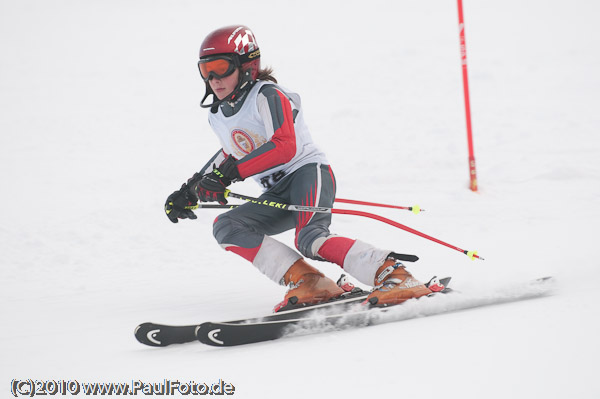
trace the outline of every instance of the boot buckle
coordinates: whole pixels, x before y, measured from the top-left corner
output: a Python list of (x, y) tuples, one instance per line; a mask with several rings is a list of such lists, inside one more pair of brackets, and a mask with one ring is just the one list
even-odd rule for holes
[(401, 262), (397, 261), (394, 265), (389, 266), (382, 271), (376, 278), (376, 282), (379, 286), (392, 272), (401, 267), (405, 267)]

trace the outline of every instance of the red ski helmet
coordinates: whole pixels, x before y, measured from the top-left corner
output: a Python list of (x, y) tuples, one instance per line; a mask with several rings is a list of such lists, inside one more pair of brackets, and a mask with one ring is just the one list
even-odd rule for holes
[(234, 25), (221, 28), (210, 33), (204, 40), (201, 45), (199, 55), (201, 60), (212, 56), (224, 54), (232, 55), (236, 59), (243, 72), (251, 70), (251, 79), (256, 81), (260, 67), (260, 51), (253, 33), (247, 26), (241, 25)]

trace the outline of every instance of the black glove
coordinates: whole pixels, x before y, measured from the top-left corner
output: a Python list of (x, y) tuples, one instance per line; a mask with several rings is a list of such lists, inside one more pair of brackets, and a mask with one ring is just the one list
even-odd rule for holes
[(202, 202), (218, 202), (223, 205), (228, 203), (225, 197), (225, 192), (226, 188), (231, 182), (229, 179), (225, 178), (218, 168), (215, 168), (212, 172), (200, 177), (195, 175), (188, 183), (190, 186), (190, 190), (196, 195), (198, 200)]
[(235, 158), (228, 156), (220, 165), (218, 168), (213, 163), (213, 171), (202, 176), (196, 173), (187, 183), (191, 190), (198, 198), (202, 202), (218, 202), (222, 205), (228, 204), (225, 195), (226, 187), (233, 182), (242, 180), (238, 170)]
[(243, 180), (240, 175), (239, 172), (236, 161), (232, 156), (228, 156), (220, 165), (218, 169), (225, 178), (230, 182), (234, 182)]
[(178, 223), (178, 219), (197, 219), (197, 217), (192, 210), (197, 203), (197, 199), (190, 191), (188, 186), (185, 182), (180, 189), (169, 195), (165, 204), (165, 211), (170, 221), (174, 223)]

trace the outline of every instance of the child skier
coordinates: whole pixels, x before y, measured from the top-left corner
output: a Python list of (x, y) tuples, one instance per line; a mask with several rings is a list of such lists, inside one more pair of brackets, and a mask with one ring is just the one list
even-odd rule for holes
[[(168, 217), (174, 224), (180, 219), (197, 219), (191, 208), (200, 201), (226, 204), (225, 191), (229, 184), (252, 177), (265, 188), (260, 201), (324, 207), (333, 207), (336, 185), (334, 174), (324, 153), (314, 144), (304, 119), (299, 95), (279, 86), (270, 69), (260, 69), (260, 52), (254, 34), (247, 26), (229, 26), (214, 31), (205, 38), (200, 49), (199, 71), (207, 87), (201, 106), (209, 109), (208, 122), (219, 139), (221, 147), (202, 169), (168, 197), (164, 208)], [(407, 271), (394, 252), (377, 248), (365, 242), (330, 234), (331, 214), (289, 211), (249, 202), (218, 216), (213, 225), (214, 236), (222, 247), (245, 258), (273, 281), (290, 287), (283, 303), (296, 296), (298, 303), (318, 303), (340, 296), (344, 291), (334, 282), (305, 261), (304, 257), (336, 263), (362, 283), (376, 287), (367, 299), (378, 306), (394, 304), (429, 294), (430, 290)], [(270, 236), (295, 228), (295, 250)], [(208, 96), (213, 95), (213, 103), (205, 104)]]

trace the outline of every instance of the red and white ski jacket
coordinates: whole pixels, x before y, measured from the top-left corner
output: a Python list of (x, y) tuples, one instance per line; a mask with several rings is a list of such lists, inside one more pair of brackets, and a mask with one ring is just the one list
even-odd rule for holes
[(237, 167), (242, 178), (252, 177), (266, 189), (270, 188), (286, 175), (309, 163), (328, 163), (324, 153), (317, 148), (304, 121), (300, 98), (298, 94), (286, 90), (270, 82), (258, 81), (239, 101), (244, 101), (239, 105), (226, 103), (221, 105), (214, 111), (209, 112), (209, 122), (221, 143), (222, 148), (206, 165), (206, 172), (211, 172), (213, 163), (218, 166), (226, 156), (233, 156), (237, 161)]

